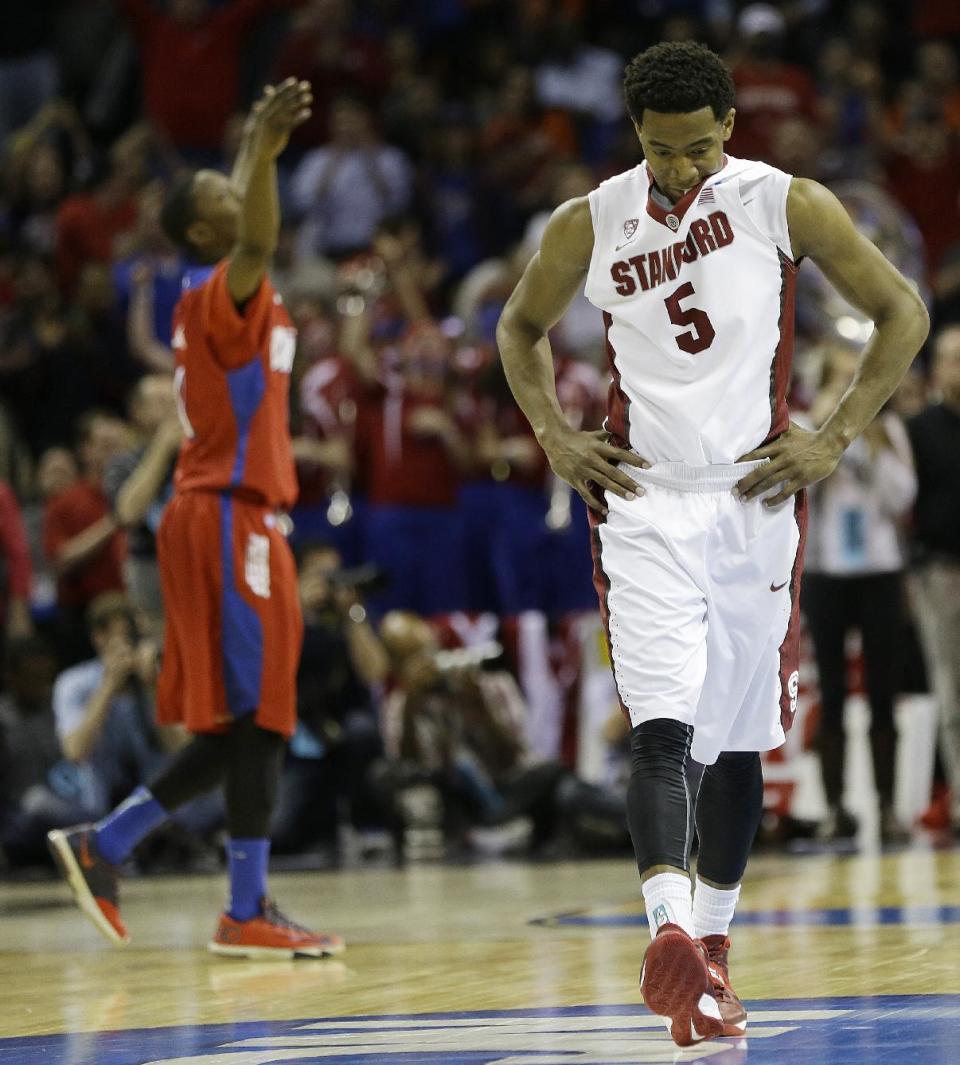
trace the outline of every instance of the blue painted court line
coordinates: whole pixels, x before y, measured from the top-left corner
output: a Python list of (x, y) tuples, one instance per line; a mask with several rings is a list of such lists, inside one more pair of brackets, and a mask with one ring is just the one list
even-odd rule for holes
[[(891, 925), (912, 926), (924, 926), (960, 923), (960, 906), (944, 906), (872, 907), (866, 906), (856, 908), (750, 911), (738, 912), (733, 923), (737, 926), (806, 927), (829, 926), (874, 927)], [(534, 919), (531, 923), (544, 926), (617, 927), (647, 927), (646, 913), (605, 914), (576, 911)], [(956, 1060), (960, 1063), (960, 1052)]]
[(937, 995), (774, 1000), (751, 1002), (748, 1038), (707, 1042), (679, 1054), (659, 1020), (638, 1005), (578, 1007), (222, 1024), (0, 1039), (1, 1065), (271, 1065), (290, 1062), (312, 1065), (525, 1065), (644, 1065), (676, 1061), (731, 1065), (755, 1065), (951, 1065), (959, 1060), (960, 995)]

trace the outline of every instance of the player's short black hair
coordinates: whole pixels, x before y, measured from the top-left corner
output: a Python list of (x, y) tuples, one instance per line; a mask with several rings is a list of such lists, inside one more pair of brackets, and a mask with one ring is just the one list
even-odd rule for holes
[(165, 235), (176, 247), (188, 253), (195, 253), (195, 249), (188, 235), (189, 227), (197, 220), (194, 189), (195, 171), (190, 171), (177, 176), (171, 184), (165, 195), (160, 215), (160, 224)]
[(720, 57), (708, 47), (693, 41), (665, 42), (652, 46), (636, 56), (625, 68), (624, 93), (629, 114), (638, 124), (642, 124), (643, 112), (647, 109), (660, 113), (675, 114), (694, 112), (709, 106), (717, 120), (722, 120), (733, 105), (735, 92), (732, 76)]

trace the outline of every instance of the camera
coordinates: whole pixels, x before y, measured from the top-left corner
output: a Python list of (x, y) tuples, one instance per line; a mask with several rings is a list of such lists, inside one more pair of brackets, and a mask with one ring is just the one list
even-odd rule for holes
[(483, 667), (488, 663), (499, 659), (503, 653), (503, 647), (498, 641), (490, 640), (473, 646), (435, 652), (433, 658), (435, 664), (442, 675), (467, 669), (478, 669)]
[(332, 589), (345, 588), (353, 590), (362, 595), (371, 595), (382, 591), (389, 587), (391, 582), (389, 572), (373, 564), (369, 563), (360, 566), (338, 570), (330, 574), (327, 579)]

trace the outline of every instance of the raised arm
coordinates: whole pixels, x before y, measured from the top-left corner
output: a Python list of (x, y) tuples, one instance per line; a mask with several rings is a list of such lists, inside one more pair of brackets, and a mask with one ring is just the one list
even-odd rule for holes
[(556, 209), (545, 230), (539, 251), (534, 255), (506, 305), (497, 328), (497, 338), (504, 369), (514, 397), (528, 419), (555, 473), (573, 487), (591, 508), (602, 514), (607, 511), (594, 489), (609, 490), (627, 499), (643, 491), (614, 464), (623, 462), (646, 469), (649, 464), (637, 455), (610, 445), (606, 431), (582, 432), (570, 427), (557, 398), (552, 354), (548, 338), (549, 329), (562, 317), (585, 279), (592, 253), (594, 236), (588, 200), (583, 196), (566, 202)]
[(253, 296), (259, 288), (277, 246), (280, 220), (278, 203), (276, 159), (286, 147), (291, 131), (309, 118), (312, 99), (309, 83), (290, 78), (277, 87), (269, 86), (253, 109), (246, 125), (242, 144), (231, 175), (242, 198), (237, 242), (229, 257), (227, 285), (234, 302), (240, 306)]
[(831, 474), (848, 445), (869, 425), (899, 384), (929, 333), (929, 320), (924, 304), (913, 287), (855, 227), (839, 200), (824, 187), (808, 179), (794, 179), (788, 196), (787, 216), (794, 257), (810, 256), (844, 299), (874, 322), (875, 328), (864, 348), (853, 380), (821, 427), (812, 433), (793, 425), (776, 441), (742, 456), (744, 460), (768, 458), (769, 462), (740, 481), (737, 487), (743, 498), (753, 498), (781, 485), (777, 492), (764, 500), (769, 506), (779, 505), (797, 491)]
[(127, 342), (132, 355), (151, 370), (162, 373), (171, 373), (174, 367), (173, 351), (156, 337), (154, 323), (153, 273), (145, 262), (136, 264), (131, 274), (131, 293), (127, 321)]

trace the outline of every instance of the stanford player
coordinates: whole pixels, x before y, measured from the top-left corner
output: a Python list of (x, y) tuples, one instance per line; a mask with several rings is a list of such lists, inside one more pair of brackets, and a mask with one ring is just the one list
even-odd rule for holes
[[(845, 448), (870, 423), (899, 382), (928, 333), (927, 313), (913, 288), (855, 228), (836, 198), (820, 185), (723, 152), (735, 121), (733, 81), (720, 59), (706, 47), (688, 42), (656, 45), (626, 67), (625, 97), (647, 162), (558, 207), (501, 318), (497, 336), (510, 383), (555, 471), (592, 506), (595, 571), (621, 704), (631, 723), (632, 768), (628, 815), (653, 941), (645, 956), (640, 985), (647, 1005), (666, 1018), (678, 1045), (746, 1031), (746, 1012), (730, 987), (727, 970), (728, 931), (762, 806), (760, 752), (780, 746), (791, 721), (797, 687), (797, 611), (805, 513), (802, 488), (831, 474)], [(810, 256), (845, 298), (876, 323), (852, 384), (820, 429), (810, 433), (789, 422), (785, 401), (792, 347), (794, 278), (802, 258)], [(574, 432), (560, 410), (547, 334), (585, 281), (587, 296), (605, 315), (612, 380), (605, 433)], [(683, 765), (690, 756), (708, 765), (695, 801), (687, 792)], [(694, 897), (688, 871), (691, 812), (701, 840)]]
[(283, 535), (284, 511), (294, 504), (296, 485), (288, 425), (288, 388), (295, 347), (293, 324), (265, 272), (278, 241), (277, 162), (291, 131), (310, 116), (310, 85), (290, 79), (277, 87), (268, 87), (248, 118), (242, 147), (230, 177), (205, 169), (175, 183), (163, 208), (164, 231), (194, 260), (174, 315), (175, 390), (185, 437), (175, 473), (175, 494), (167, 508), (157, 538), (166, 621), (166, 639), (158, 690), (158, 718), (162, 724), (182, 723), (195, 738), (149, 788), (141, 787), (101, 822), (50, 833), (51, 848), (80, 905), (99, 930), (115, 944), (129, 941), (117, 905), (116, 870), (138, 841), (190, 798), (216, 787), (224, 787), (229, 834), (230, 901), (209, 948), (215, 952), (255, 957), (333, 954), (344, 949), (340, 937), (315, 934), (287, 920), (267, 896), (268, 828), (287, 739), (295, 728), (295, 679), (302, 635), (294, 561)]

